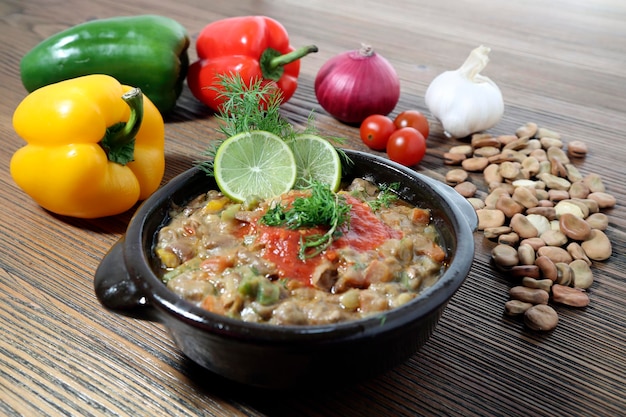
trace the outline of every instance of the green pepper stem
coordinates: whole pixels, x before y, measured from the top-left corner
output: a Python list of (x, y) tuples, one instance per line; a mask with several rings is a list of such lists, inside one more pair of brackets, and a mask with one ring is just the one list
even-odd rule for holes
[(138, 88), (133, 88), (121, 96), (130, 109), (130, 114), (127, 122), (121, 122), (107, 128), (105, 135), (100, 144), (105, 151), (109, 160), (124, 165), (134, 160), (134, 150), (135, 138), (142, 124), (144, 112), (142, 91)]

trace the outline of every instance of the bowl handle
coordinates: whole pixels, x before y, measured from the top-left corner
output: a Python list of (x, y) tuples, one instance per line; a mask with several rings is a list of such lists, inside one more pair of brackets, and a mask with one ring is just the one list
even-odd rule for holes
[(111, 248), (101, 262), (96, 271), (94, 279), (94, 287), (96, 295), (100, 303), (106, 308), (116, 313), (134, 318), (151, 321), (157, 321), (156, 312), (154, 308), (150, 305), (128, 273), (125, 266), (123, 254), (124, 238), (120, 238)]
[(461, 195), (452, 187), (442, 182), (436, 180), (429, 177), (423, 178), (432, 185), (439, 192), (446, 195), (453, 204), (455, 206), (460, 210), (462, 214), (466, 219), (469, 226), (472, 232), (476, 232), (478, 225), (478, 218), (474, 207), (468, 202), (466, 198)]

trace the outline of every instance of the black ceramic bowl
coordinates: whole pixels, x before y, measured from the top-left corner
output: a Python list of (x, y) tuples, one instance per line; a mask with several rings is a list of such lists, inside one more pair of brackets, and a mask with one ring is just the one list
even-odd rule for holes
[(357, 177), (366, 178), (379, 183), (401, 183), (401, 198), (431, 210), (445, 242), (443, 246), (449, 255), (449, 266), (441, 278), (417, 298), (403, 306), (372, 318), (332, 325), (298, 327), (248, 323), (211, 313), (193, 305), (167, 289), (156, 274), (158, 262), (152, 250), (158, 230), (168, 219), (168, 213), (173, 204), (182, 205), (198, 195), (216, 187), (215, 182), (199, 169), (191, 169), (175, 178), (144, 202), (131, 220), (124, 238), (114, 245), (102, 261), (95, 274), (95, 292), (101, 303), (108, 309), (121, 314), (159, 322), (165, 326), (182, 352), (195, 362), (219, 375), (243, 384), (266, 388), (279, 389), (309, 385), (326, 386), (354, 382), (382, 373), (404, 362), (429, 339), (449, 300), (464, 281), (471, 267), (474, 255), (473, 233), (477, 224), (475, 212), (468, 202), (449, 186), (382, 158), (356, 151), (345, 150), (354, 164), (343, 173), (347, 181)]

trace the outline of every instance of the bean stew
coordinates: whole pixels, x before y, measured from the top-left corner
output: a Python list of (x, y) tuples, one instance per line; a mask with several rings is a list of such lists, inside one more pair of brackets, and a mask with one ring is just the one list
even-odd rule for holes
[(440, 244), (442, 240), (428, 209), (412, 206), (398, 198), (390, 186), (380, 186), (358, 178), (337, 193), (349, 206), (349, 221), (333, 233), (334, 239), (323, 251), (304, 257), (300, 247), (306, 237), (321, 235), (329, 230), (322, 227), (292, 228), (285, 226), (270, 226), (261, 221), (263, 215), (279, 204), (289, 206), (296, 198), (309, 198), (310, 190), (296, 190), (274, 199), (236, 203), (215, 190), (204, 193), (183, 207), (172, 208), (170, 221), (159, 230), (154, 250), (161, 263), (161, 278), (168, 288), (188, 301), (212, 312), (251, 322), (279, 325), (321, 325), (359, 319), (401, 306), (414, 298), (437, 281), (446, 269), (448, 254)]

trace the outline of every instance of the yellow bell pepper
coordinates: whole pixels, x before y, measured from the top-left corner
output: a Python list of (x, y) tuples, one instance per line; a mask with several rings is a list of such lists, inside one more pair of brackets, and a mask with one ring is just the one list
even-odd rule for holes
[(80, 77), (45, 86), (32, 92), (17, 107), (13, 116), (14, 130), (28, 143), (12, 156), (10, 170), (15, 183), (46, 210), (61, 215), (82, 218), (97, 218), (123, 213), (153, 193), (159, 187), (164, 174), (164, 124), (161, 114), (150, 100), (138, 89), (121, 84), (113, 77), (98, 74)]

